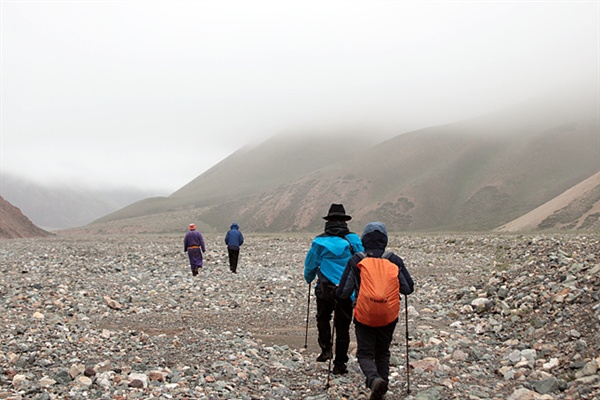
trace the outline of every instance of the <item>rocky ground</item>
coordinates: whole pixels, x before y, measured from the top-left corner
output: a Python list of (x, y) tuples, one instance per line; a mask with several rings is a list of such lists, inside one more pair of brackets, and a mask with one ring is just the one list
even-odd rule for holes
[[(182, 247), (182, 236), (164, 235), (60, 237), (0, 241), (0, 302), (3, 318), (0, 331), (0, 399), (367, 399), (369, 394), (353, 354), (347, 375), (328, 377), (328, 365), (314, 361), (317, 355), (314, 296), (310, 297), (308, 349), (304, 349), (309, 286), (302, 279), (303, 259), (312, 238), (307, 236), (274, 237), (247, 234), (238, 274), (230, 274), (222, 236), (206, 236), (209, 249), (206, 265), (197, 277), (192, 277)], [(600, 399), (600, 298), (600, 233), (571, 235), (468, 235), (394, 236), (389, 247), (403, 257), (418, 286), (408, 302), (409, 372), (406, 368), (406, 314), (402, 313), (392, 348), (392, 374), (387, 399), (485, 399), (492, 400), (565, 399)]]

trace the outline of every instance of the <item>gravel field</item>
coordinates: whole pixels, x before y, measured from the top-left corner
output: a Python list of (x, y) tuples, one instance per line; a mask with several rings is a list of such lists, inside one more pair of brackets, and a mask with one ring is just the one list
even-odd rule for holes
[[(362, 399), (370, 396), (356, 360), (353, 326), (349, 374), (328, 377), (328, 363), (316, 363), (317, 350), (314, 296), (303, 279), (303, 261), (313, 236), (282, 236), (245, 234), (247, 240), (241, 251), (237, 275), (229, 271), (223, 235), (205, 235), (208, 249), (204, 268), (193, 278), (183, 248), (183, 235), (159, 235), (60, 237), (0, 241), (0, 301), (3, 318), (0, 333), (0, 399)], [(435, 400), (440, 399), (495, 400), (600, 399), (600, 232), (580, 234), (516, 235), (390, 235), (389, 249), (402, 256), (416, 283), (416, 292), (408, 298), (409, 347), (407, 351), (405, 316), (402, 312), (393, 343), (390, 391), (385, 399)], [(306, 318), (309, 304), (308, 346), (305, 350)], [(410, 368), (405, 370), (408, 353)]]

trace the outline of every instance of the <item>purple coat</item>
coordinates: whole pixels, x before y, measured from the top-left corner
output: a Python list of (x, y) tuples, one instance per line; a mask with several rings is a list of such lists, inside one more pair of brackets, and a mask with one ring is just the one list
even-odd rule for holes
[(203, 262), (202, 253), (206, 251), (205, 244), (203, 237), (201, 233), (195, 230), (191, 230), (186, 233), (184, 240), (184, 252), (187, 252), (189, 259), (191, 268), (198, 267), (202, 267)]

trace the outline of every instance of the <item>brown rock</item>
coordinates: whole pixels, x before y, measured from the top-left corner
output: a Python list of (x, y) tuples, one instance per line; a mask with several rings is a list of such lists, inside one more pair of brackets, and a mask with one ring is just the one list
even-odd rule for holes
[(135, 379), (130, 382), (129, 382), (128, 386), (131, 387), (136, 388), (140, 388), (140, 389), (144, 387), (144, 385), (142, 381), (138, 379)]
[(148, 375), (149, 380), (152, 381), (164, 382), (164, 376), (161, 372), (157, 371), (151, 371)]

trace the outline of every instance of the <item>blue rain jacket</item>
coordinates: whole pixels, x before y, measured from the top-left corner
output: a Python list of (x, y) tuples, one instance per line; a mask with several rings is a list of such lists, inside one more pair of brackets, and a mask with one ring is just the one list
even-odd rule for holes
[(239, 227), (237, 223), (233, 223), (230, 228), (225, 237), (225, 242), (230, 250), (231, 249), (238, 250), (243, 243), (244, 239), (242, 234), (239, 230)]
[[(307, 254), (305, 259), (304, 278), (307, 283), (312, 282), (317, 275), (320, 281), (329, 282), (338, 285), (347, 263), (353, 253), (364, 251), (364, 249), (359, 236), (354, 233), (348, 233), (344, 238), (337, 236), (317, 236), (312, 243), (311, 248)], [(351, 243), (353, 252), (349, 249)]]

